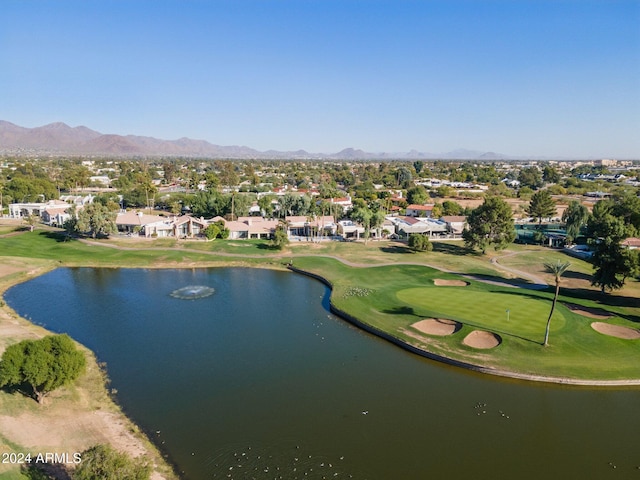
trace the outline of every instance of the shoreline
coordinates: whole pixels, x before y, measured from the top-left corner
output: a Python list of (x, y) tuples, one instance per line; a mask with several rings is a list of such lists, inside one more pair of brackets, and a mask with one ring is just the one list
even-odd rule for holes
[[(172, 480), (180, 478), (177, 467), (151, 439), (150, 435), (130, 418), (109, 389), (108, 373), (91, 349), (74, 339), (72, 340), (85, 355), (87, 366), (85, 372), (74, 384), (52, 391), (44, 405), (35, 405), (33, 399), (24, 396), (6, 394), (2, 396), (0, 414), (0, 453), (32, 453), (50, 451), (72, 455), (97, 444), (107, 444), (135, 458), (143, 455), (152, 467), (150, 479), (155, 480)], [(48, 261), (36, 268), (16, 273), (17, 277), (9, 279), (0, 277), (0, 313), (1, 351), (15, 341), (40, 338), (56, 333), (21, 316), (6, 303), (3, 295), (9, 288), (65, 266)], [(19, 465), (1, 465), (0, 476), (18, 471)]]
[[(372, 326), (334, 306), (330, 299), (330, 309), (332, 313), (363, 330), (387, 341), (405, 350), (431, 360), (475, 372), (507, 378), (544, 383), (564, 385), (609, 387), (640, 386), (640, 379), (614, 380), (596, 380), (578, 379), (563, 377), (552, 377), (515, 372), (487, 367), (457, 360), (436, 354), (410, 344), (396, 337), (389, 333)], [(320, 275), (297, 268), (292, 265), (286, 267), (293, 272), (308, 276), (321, 282), (332, 290), (332, 283)]]
[[(144, 266), (102, 265), (89, 265), (85, 262), (73, 262), (69, 263), (56, 260), (36, 259), (25, 257), (4, 257), (12, 260), (9, 264), (16, 264), (22, 267), (19, 272), (13, 272), (0, 277), (0, 298), (9, 287), (28, 281), (59, 267), (70, 268), (132, 268), (155, 269), (191, 269), (228, 267), (237, 268), (261, 268), (295, 272), (316, 279), (333, 290), (331, 283), (322, 276), (286, 264), (286, 257), (305, 256), (298, 254), (287, 254), (270, 257), (261, 257), (266, 260), (260, 263), (244, 262), (240, 253), (233, 260), (225, 255), (210, 262), (193, 262), (189, 265), (178, 264), (173, 261), (161, 261)], [(467, 363), (436, 354), (410, 344), (339, 309), (330, 301), (330, 311), (342, 319), (407, 351), (444, 364), (459, 367), (471, 371), (507, 378), (552, 384), (594, 387), (628, 387), (640, 385), (640, 379), (620, 380), (586, 380), (525, 374)], [(110, 393), (106, 381), (102, 381), (102, 390), (115, 410), (114, 417), (122, 421), (120, 432), (128, 430), (137, 436), (145, 452), (155, 468), (152, 475), (153, 480), (180, 478), (176, 465), (171, 462), (164, 451), (151, 440), (152, 436), (133, 422)], [(18, 341), (24, 338), (33, 338), (52, 333), (40, 326), (20, 316), (3, 301), (0, 310), (0, 331), (9, 323), (20, 324), (21, 336), (16, 340), (14, 336), (0, 335), (0, 349), (7, 340)], [(99, 363), (93, 352), (77, 342), (87, 352), (91, 365), (99, 369)], [(115, 433), (106, 443), (114, 445)], [(6, 438), (0, 435), (0, 447), (5, 443)], [(0, 474), (13, 470), (0, 470)], [(0, 410), (0, 421), (3, 414)]]

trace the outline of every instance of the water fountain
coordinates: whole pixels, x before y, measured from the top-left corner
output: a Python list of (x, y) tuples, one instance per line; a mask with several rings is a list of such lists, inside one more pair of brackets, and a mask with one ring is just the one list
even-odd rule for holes
[(181, 299), (190, 300), (198, 299), (203, 298), (210, 296), (215, 292), (214, 288), (206, 286), (198, 285), (193, 285), (180, 288), (170, 293), (170, 296)]

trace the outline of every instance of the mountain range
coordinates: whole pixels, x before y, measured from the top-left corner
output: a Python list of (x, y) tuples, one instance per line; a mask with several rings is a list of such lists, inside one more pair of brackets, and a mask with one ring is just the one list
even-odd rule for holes
[(484, 152), (461, 149), (441, 154), (425, 153), (414, 150), (398, 153), (374, 153), (352, 148), (346, 148), (336, 153), (310, 153), (304, 150), (290, 151), (260, 151), (244, 146), (226, 146), (216, 145), (203, 140), (196, 140), (182, 137), (176, 140), (164, 140), (146, 136), (103, 134), (83, 126), (71, 127), (64, 123), (58, 122), (34, 128), (22, 127), (9, 122), (0, 120), (0, 154), (15, 154), (44, 153), (58, 155), (154, 156), (169, 156), (246, 159), (325, 159), (348, 160), (401, 159), (464, 159), (487, 160), (505, 160), (513, 157), (492, 152)]

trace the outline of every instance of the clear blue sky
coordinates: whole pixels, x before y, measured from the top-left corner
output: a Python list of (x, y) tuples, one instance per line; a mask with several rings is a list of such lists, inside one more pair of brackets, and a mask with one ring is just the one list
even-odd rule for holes
[(463, 148), (517, 155), (623, 158), (640, 158), (640, 1), (540, 0), (186, 0), (163, 1), (85, 0), (3, 0), (0, 12), (0, 118), (29, 128), (60, 120), (72, 126), (84, 125), (104, 133), (133, 134), (173, 139), (185, 136), (223, 145), (244, 145), (259, 149), (297, 150), (331, 153), (350, 146), (374, 152), (423, 151), (437, 153)]

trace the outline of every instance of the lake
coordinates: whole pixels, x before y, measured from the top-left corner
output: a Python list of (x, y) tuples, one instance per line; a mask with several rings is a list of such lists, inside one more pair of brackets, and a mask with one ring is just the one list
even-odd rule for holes
[[(640, 424), (640, 389), (565, 387), (509, 380), (469, 372), (420, 358), (352, 326), (328, 312), (330, 290), (316, 280), (289, 272), (242, 268), (151, 270), (125, 269), (61, 268), (7, 290), (5, 301), (21, 315), (55, 332), (65, 332), (93, 350), (106, 365), (120, 404), (188, 479), (296, 479), (349, 478), (367, 480), (406, 480), (431, 478), (492, 479), (640, 478), (640, 454), (636, 445)], [(186, 300), (170, 296), (178, 288), (195, 285), (211, 287), (215, 293), (205, 298)]]

